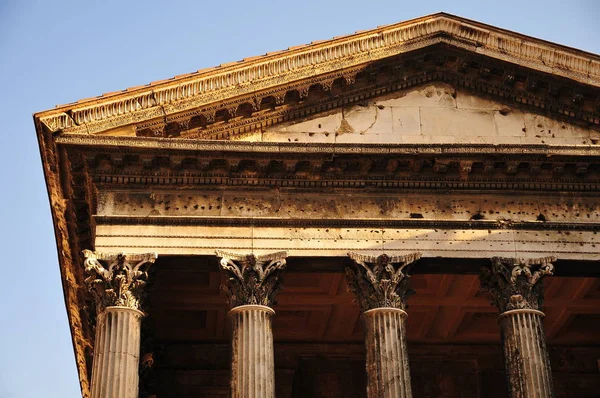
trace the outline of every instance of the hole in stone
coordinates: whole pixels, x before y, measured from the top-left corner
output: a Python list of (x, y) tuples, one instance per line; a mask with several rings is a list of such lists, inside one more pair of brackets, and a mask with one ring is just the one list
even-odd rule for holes
[(479, 212), (474, 214), (473, 214), (470, 219), (471, 220), (480, 220), (485, 219), (485, 216)]

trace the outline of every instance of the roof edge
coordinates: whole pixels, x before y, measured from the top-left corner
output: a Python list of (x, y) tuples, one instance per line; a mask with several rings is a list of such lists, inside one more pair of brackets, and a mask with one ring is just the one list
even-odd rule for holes
[(110, 127), (130, 124), (157, 115), (162, 115), (165, 110), (178, 112), (260, 89), (272, 87), (319, 74), (363, 64), (440, 43), (447, 43), (480, 54), (525, 66), (535, 70), (563, 77), (592, 86), (600, 87), (600, 56), (545, 41), (442, 12), (390, 25), (264, 55), (199, 71), (165, 80), (60, 106), (54, 109), (36, 113), (34, 117), (51, 131), (56, 131), (84, 125), (89, 126), (101, 124)]

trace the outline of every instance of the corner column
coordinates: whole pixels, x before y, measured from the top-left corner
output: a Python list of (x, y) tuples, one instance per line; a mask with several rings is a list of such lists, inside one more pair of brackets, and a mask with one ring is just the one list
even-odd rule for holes
[(232, 344), (231, 377), (230, 385), (232, 398), (275, 398), (275, 376), (272, 323), (275, 312), (271, 307), (275, 304), (275, 295), (282, 287), (282, 273), (285, 268), (287, 252), (280, 252), (261, 256), (249, 255), (240, 255), (217, 251), (217, 256), (221, 258), (220, 265), (223, 272), (228, 278), (222, 289), (226, 293), (231, 310), (229, 316), (232, 322)]
[(510, 398), (541, 398), (554, 397), (552, 376), (543, 327), (544, 313), (540, 311), (543, 300), (543, 276), (552, 274), (554, 269), (552, 262), (557, 261), (553, 256), (539, 259), (493, 258), (491, 267), (483, 267), (480, 277), (482, 289), (489, 292), (493, 302), (501, 312), (498, 321), (500, 326), (507, 380)]
[(105, 254), (84, 250), (86, 279), (85, 283), (95, 300), (97, 315), (91, 386), (91, 398), (138, 398), (139, 372), (140, 338), (141, 321), (144, 315), (140, 308), (147, 277), (147, 270), (157, 257), (156, 253), (146, 254)]
[(409, 276), (404, 272), (407, 266), (420, 258), (420, 253), (390, 257), (384, 254), (378, 257), (366, 256), (349, 252), (349, 256), (353, 261), (353, 267), (346, 267), (346, 279), (349, 290), (353, 292), (363, 312), (362, 316), (365, 327), (366, 364), (367, 378), (367, 397), (372, 398), (412, 398), (412, 393), (406, 339), (406, 298), (413, 293), (409, 286)]

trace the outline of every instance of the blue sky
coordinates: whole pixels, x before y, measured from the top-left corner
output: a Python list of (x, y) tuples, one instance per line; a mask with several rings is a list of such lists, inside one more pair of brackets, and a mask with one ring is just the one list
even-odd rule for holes
[(0, 229), (2, 287), (0, 293), (0, 398), (44, 396), (66, 398), (79, 396), (79, 387), (63, 298), (51, 218), (31, 113), (77, 100), (268, 52), (442, 11), (595, 53), (600, 53), (600, 1), (506, 1), (494, 2), (472, 1), (356, 1), (352, 0), (254, 1), (172, 1), (167, 2), (111, 0), (57, 1), (0, 0), (0, 113), (2, 117), (0, 156), (0, 214), (3, 225)]

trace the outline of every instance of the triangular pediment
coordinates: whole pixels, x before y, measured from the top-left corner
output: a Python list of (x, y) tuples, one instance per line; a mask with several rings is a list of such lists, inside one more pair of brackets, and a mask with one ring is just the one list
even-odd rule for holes
[(153, 83), (61, 106), (34, 116), (38, 129), (55, 133), (124, 136), (183, 137), (205, 139), (239, 139), (271, 126), (387, 94), (435, 81), (448, 82), (457, 87), (462, 86), (540, 109), (542, 113), (550, 112), (594, 126), (600, 126), (600, 60), (598, 56), (447, 14), (440, 13), (396, 24), (247, 59)]
[(516, 104), (497, 101), (462, 88), (456, 88), (446, 83), (433, 82), (399, 92), (374, 98), (290, 122), (281, 123), (262, 129), (242, 139), (249, 141), (280, 142), (313, 142), (352, 144), (445, 144), (449, 143), (468, 144), (540, 144), (587, 145), (596, 143), (600, 136), (600, 132), (524, 109)]

